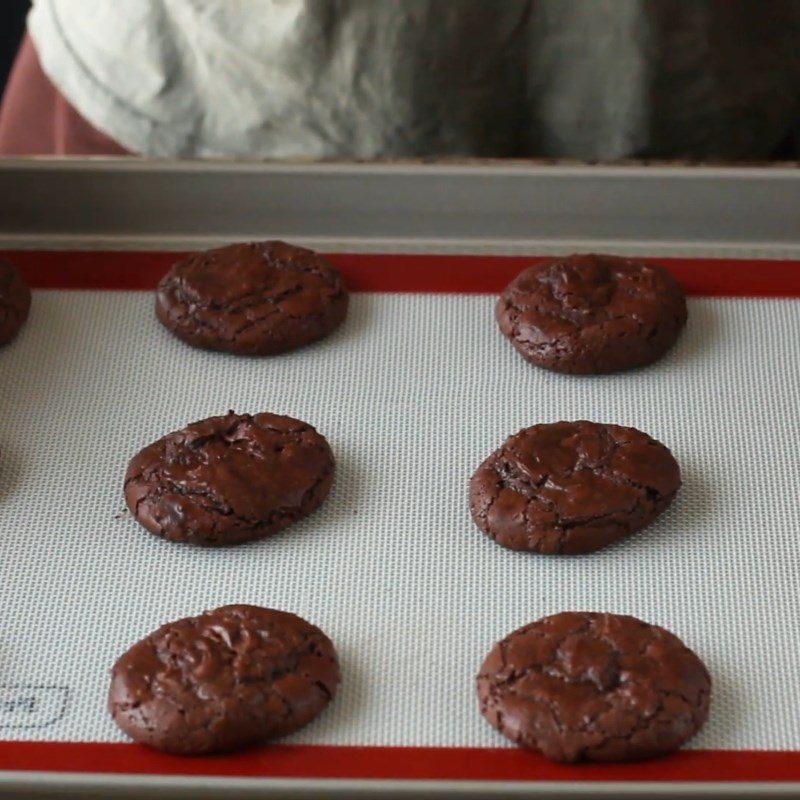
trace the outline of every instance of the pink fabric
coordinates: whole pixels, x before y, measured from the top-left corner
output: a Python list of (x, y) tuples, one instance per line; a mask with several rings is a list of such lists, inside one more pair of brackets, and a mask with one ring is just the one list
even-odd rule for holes
[(73, 108), (50, 81), (41, 68), (32, 40), (26, 35), (15, 61), (0, 108), (0, 156), (73, 155), (130, 155), (125, 149), (112, 139), (96, 129)]

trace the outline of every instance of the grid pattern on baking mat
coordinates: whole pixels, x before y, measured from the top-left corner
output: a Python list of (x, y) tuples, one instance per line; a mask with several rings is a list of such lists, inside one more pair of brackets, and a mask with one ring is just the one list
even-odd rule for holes
[[(108, 253), (92, 290), (62, 292), (56, 258), (25, 254), (23, 267), (37, 286), (31, 318), (17, 341), (0, 353), (0, 400), (6, 417), (0, 437), (0, 601), (0, 768), (90, 768), (120, 771), (309, 775), (309, 769), (340, 776), (575, 777), (575, 768), (557, 767), (507, 746), (476, 713), (473, 675), (490, 644), (523, 622), (564, 609), (598, 609), (634, 614), (674, 630), (706, 660), (715, 682), (711, 719), (684, 754), (643, 765), (578, 768), (583, 778), (800, 777), (800, 729), (796, 717), (800, 621), (794, 598), (799, 493), (796, 398), (800, 389), (800, 263), (739, 261), (732, 289), (713, 291), (710, 275), (726, 265), (706, 260), (673, 265), (701, 297), (690, 299), (690, 324), (676, 348), (662, 362), (631, 374), (588, 378), (555, 375), (527, 366), (497, 333), (492, 318), (492, 292), (517, 263), (486, 259), (470, 295), (459, 295), (459, 261), (416, 258), (405, 261), (423, 291), (415, 292), (368, 255), (342, 263), (352, 282), (368, 276), (370, 292), (354, 294), (349, 320), (334, 336), (303, 351), (269, 360), (242, 359), (187, 349), (154, 323), (150, 293), (101, 289), (130, 287), (131, 279)], [(294, 610), (324, 628), (339, 646), (345, 675), (340, 696), (322, 718), (280, 746), (225, 759), (178, 760), (125, 745), (103, 710), (108, 666), (127, 645), (164, 621), (228, 602), (251, 602)], [(125, 513), (119, 484), (127, 459), (141, 445), (176, 427), (226, 409), (279, 411), (307, 419), (328, 437), (339, 461), (335, 490), (320, 512), (274, 539), (228, 550), (202, 551), (172, 545), (145, 534)], [(583, 418), (635, 425), (669, 445), (683, 466), (685, 486), (671, 509), (647, 531), (591, 556), (572, 559), (542, 558), (500, 550), (476, 531), (466, 510), (466, 483), (474, 467), (511, 432), (534, 422)], [(148, 253), (142, 267), (163, 262)]]

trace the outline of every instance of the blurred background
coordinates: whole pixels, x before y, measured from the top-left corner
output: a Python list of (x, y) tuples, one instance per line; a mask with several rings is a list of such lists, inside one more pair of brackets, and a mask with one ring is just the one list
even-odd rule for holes
[(0, 92), (4, 87), (12, 64), (23, 35), (26, 15), (30, 4), (27, 0), (3, 0), (0, 7)]
[(152, 157), (300, 160), (518, 158), (613, 162), (650, 160), (738, 163), (797, 159), (800, 148), (800, 0), (369, 0), (36, 0), (24, 31), (29, 1), (0, 0), (0, 78), (4, 83), (15, 61), (0, 108), (0, 155), (138, 155)]

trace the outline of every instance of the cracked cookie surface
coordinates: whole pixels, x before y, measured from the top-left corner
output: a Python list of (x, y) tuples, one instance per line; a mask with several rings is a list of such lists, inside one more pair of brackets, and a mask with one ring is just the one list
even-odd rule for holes
[(333, 480), (334, 458), (326, 440), (309, 424), (289, 417), (266, 413), (252, 415), (231, 413), (227, 415), (208, 418), (171, 433), (142, 449), (129, 463), (125, 477), (124, 492), (127, 506), (136, 519), (149, 531), (170, 540), (208, 546), (235, 544), (272, 535), (316, 510), (327, 496)]
[(246, 605), (230, 605), (196, 616), (168, 623), (128, 649), (113, 666), (107, 707), (117, 725), (134, 740), (171, 753), (193, 755), (236, 750), (292, 733), (315, 718), (335, 696), (339, 681), (339, 666), (334, 646), (321, 630), (292, 613)]
[(236, 244), (195, 254), (174, 265), (161, 281), (156, 294), (156, 315), (160, 322), (180, 339), (196, 347), (245, 355), (271, 355), (298, 348), (328, 335), (345, 319), (348, 305), (348, 294), (338, 272), (315, 252), (279, 241), (267, 241), (258, 243)]
[(647, 526), (668, 507), (681, 485), (680, 468), (667, 447), (634, 428), (583, 421), (536, 425), (522, 430), (509, 438), (478, 467), (470, 482), (469, 494), (471, 514), (478, 527), (497, 543), (510, 549), (533, 551), (545, 554), (576, 554), (594, 551)]
[(573, 255), (552, 260), (526, 269), (505, 288), (496, 305), (496, 317), (502, 332), (525, 359), (541, 367), (564, 373), (601, 374), (644, 366), (657, 360), (673, 346), (687, 320), (687, 308), (682, 289), (664, 268), (614, 256), (596, 255)]
[(622, 761), (653, 757), (677, 749), (698, 731), (708, 716), (711, 686), (709, 674), (701, 660), (672, 633), (629, 616), (584, 612), (566, 612), (538, 620), (517, 630), (495, 645), (486, 657), (476, 681), (481, 712), (491, 725), (512, 741), (556, 761)]
[(0, 346), (13, 340), (28, 317), (31, 301), (31, 295), (30, 290), (12, 263), (0, 258)]

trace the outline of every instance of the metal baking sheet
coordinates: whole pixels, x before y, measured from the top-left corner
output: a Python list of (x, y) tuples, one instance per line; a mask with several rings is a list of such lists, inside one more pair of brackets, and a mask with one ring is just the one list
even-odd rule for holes
[[(491, 319), (492, 294), (531, 257), (567, 248), (558, 239), (493, 241), (484, 231), (442, 242), (347, 235), (347, 214), (335, 242), (310, 223), (305, 240), (324, 244), (356, 292), (349, 323), (333, 338), (298, 354), (265, 362), (190, 351), (170, 338), (152, 319), (150, 288), (175, 255), (158, 251), (195, 247), (196, 230), (156, 233), (140, 220), (117, 234), (25, 229), (4, 238), (37, 289), (31, 320), (19, 340), (0, 354), (6, 422), (3, 438), (1, 528), (26, 535), (5, 537), (2, 563), (4, 704), (0, 716), (0, 778), (7, 787), (106, 792), (147, 785), (149, 791), (221, 791), (223, 784), (259, 795), (309, 796), (310, 792), (473, 796), (642, 792), (665, 796), (794, 792), (800, 770), (800, 732), (795, 714), (797, 675), (772, 663), (791, 664), (799, 633), (793, 603), (797, 513), (796, 414), (793, 401), (800, 387), (800, 291), (796, 243), (727, 242), (616, 240), (612, 250), (664, 257), (692, 293), (690, 327), (665, 362), (630, 375), (588, 379), (549, 375), (526, 366), (498, 336)], [(491, 642), (528, 620), (570, 606), (635, 613), (676, 631), (708, 661), (716, 681), (715, 706), (707, 729), (681, 755), (640, 765), (559, 767), (508, 746), (479, 718), (471, 698), (473, 672)], [(283, 744), (242, 756), (207, 760), (171, 759), (125, 743), (102, 712), (105, 670), (120, 649), (165, 620), (238, 599), (297, 610), (329, 631), (342, 650), (346, 676), (339, 701), (319, 722)], [(221, 409), (267, 408), (307, 418), (329, 437), (340, 462), (337, 487), (322, 513), (270, 542), (209, 554), (153, 540), (121, 513), (119, 476), (131, 451), (166, 431)], [(672, 510), (650, 530), (591, 558), (559, 562), (505, 553), (480, 536), (465, 514), (464, 483), (477, 462), (509, 433), (534, 421), (581, 417), (636, 424), (669, 444), (684, 464), (685, 488)], [(287, 234), (269, 226), (241, 238)], [(236, 231), (221, 230), (216, 240), (237, 238)]]

